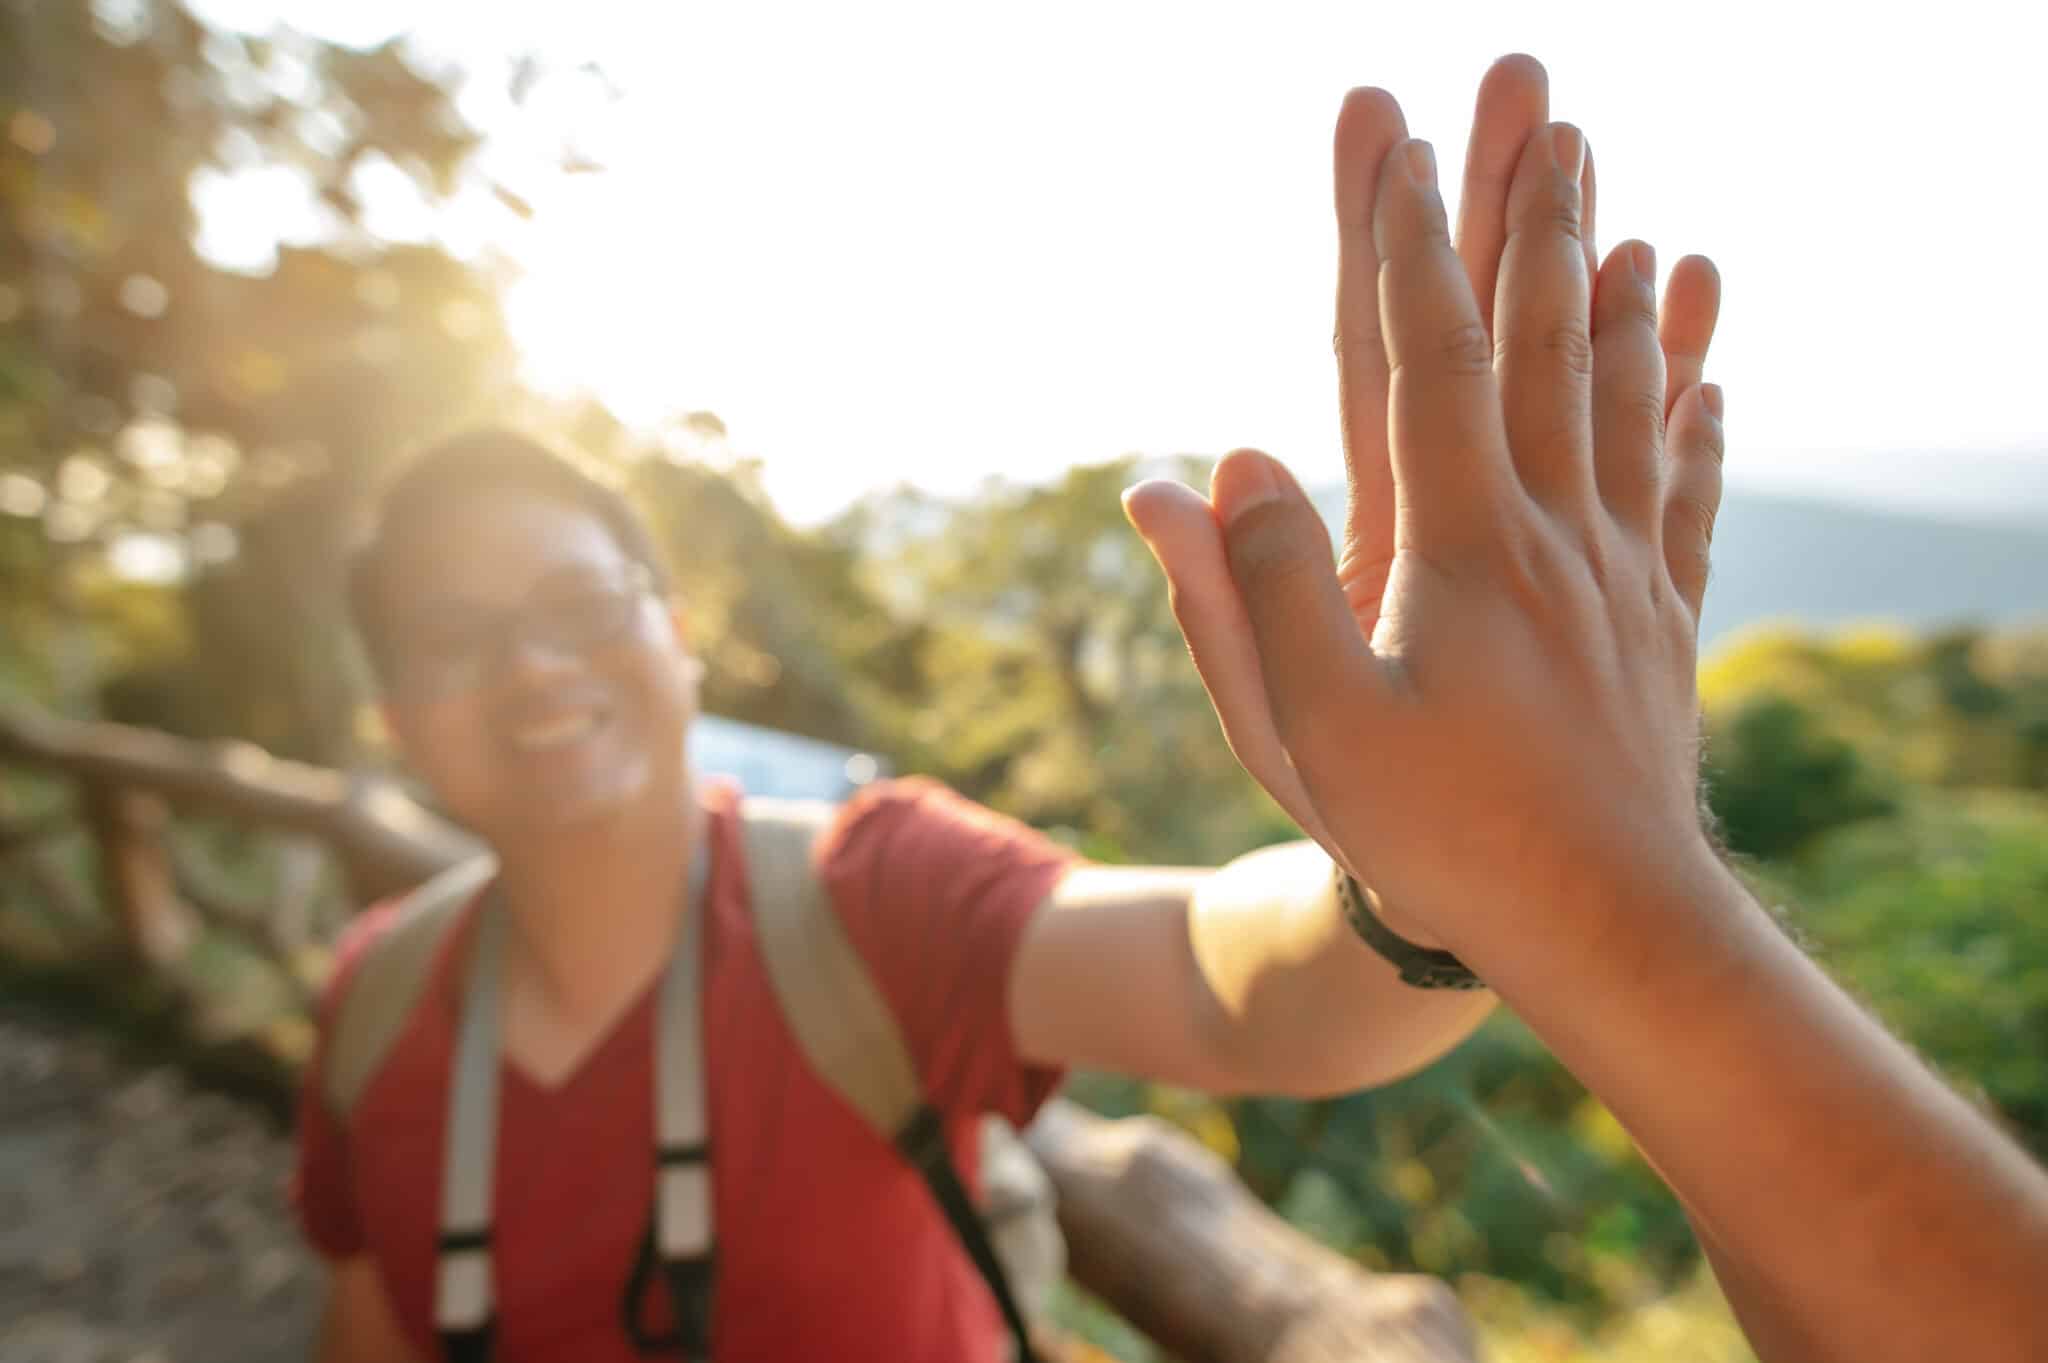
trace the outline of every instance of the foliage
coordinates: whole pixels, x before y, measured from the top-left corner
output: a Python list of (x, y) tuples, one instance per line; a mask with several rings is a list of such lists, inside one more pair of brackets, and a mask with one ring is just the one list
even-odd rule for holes
[[(128, 676), (115, 708), (200, 733), (259, 716), (245, 734), (297, 755), (337, 762), (351, 758), (356, 679), (340, 647), (338, 568), (366, 488), (392, 455), (477, 413), (519, 403), (494, 266), (453, 256), (432, 242), (383, 240), (371, 230), (365, 186), (372, 178), (430, 208), (496, 190), (473, 167), (480, 136), (457, 115), (457, 73), (431, 67), (401, 40), (368, 50), (331, 46), (281, 28), (260, 36), (207, 25), (172, 0), (0, 5), (0, 521), (39, 527), (42, 539), (7, 536), (8, 577), (42, 594), (58, 658), (31, 682), (68, 710), (93, 710), (112, 661), (99, 656), (108, 634), (80, 605), (78, 576), (105, 568), (160, 582), (192, 575), (185, 687), (165, 669)], [(205, 194), (256, 181), (305, 204), (306, 223), (258, 271), (219, 268), (197, 243)]]
[(991, 484), (975, 499), (947, 505), (908, 492), (871, 499), (832, 527), (830, 536), (854, 555), (877, 602), (916, 624), (896, 662), (886, 734), (910, 766), (936, 773), (970, 794), (1040, 825), (1069, 829), (1099, 859), (1213, 863), (1265, 842), (1298, 836), (1241, 771), (1223, 744), (1171, 613), (1163, 581), (1120, 512), (1120, 491), (1147, 474), (1202, 480), (1205, 470), (1193, 459), (1148, 463), (1128, 458), (1076, 468), (1045, 487)]
[(1757, 1363), (1710, 1274), (1703, 1269), (1670, 1292), (1589, 1330), (1514, 1284), (1498, 1279), (1470, 1277), (1459, 1282), (1460, 1297), (1477, 1325), (1492, 1363)]
[(1988, 1104), (2038, 1157), (2048, 1158), (2048, 798), (1983, 791), (1965, 796), (1918, 797), (1904, 816), (1834, 833), (1777, 874), (1800, 930), (1834, 974), (1850, 983), (1896, 1031), (1956, 1082)]
[(1825, 830), (1890, 811), (1893, 806), (1848, 742), (1823, 730), (1811, 710), (1778, 695), (1767, 694), (1746, 701), (1728, 714), (1717, 716), (1705, 756), (1704, 773), (1709, 801), (1727, 848), (1739, 854), (1768, 858), (1790, 852)]
[(1993, 634), (1967, 627), (1916, 639), (1889, 630), (1863, 629), (1822, 638), (1782, 629), (1751, 632), (1705, 662), (1700, 689), (1709, 714), (1710, 758), (1717, 733), (1752, 704), (1776, 700), (1799, 706), (1809, 722), (1801, 741), (1811, 745), (1831, 737), (1852, 746), (1860, 764), (1888, 779), (1929, 786), (2048, 789), (2048, 627)]

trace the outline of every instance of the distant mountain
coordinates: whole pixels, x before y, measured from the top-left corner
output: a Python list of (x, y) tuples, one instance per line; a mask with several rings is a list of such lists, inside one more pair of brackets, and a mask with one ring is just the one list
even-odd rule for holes
[(1769, 618), (1788, 618), (1823, 626), (1873, 619), (1891, 620), (1918, 629), (1959, 622), (2003, 624), (2030, 617), (2048, 620), (2048, 531), (2010, 523), (1974, 522), (1737, 491), (1728, 494), (1715, 534), (1714, 561), (1702, 623), (1703, 641), (1710, 643), (1733, 630)]
[[(1964, 622), (2006, 624), (2025, 619), (2048, 621), (2048, 530), (2008, 522), (1951, 519), (1735, 489), (1726, 495), (1716, 532), (1714, 563), (1702, 626), (1702, 642), (1709, 647), (1734, 631), (1764, 621), (1781, 619), (1824, 628), (1856, 622), (1889, 621), (1917, 630)], [(1333, 525), (1342, 517), (1343, 490), (1329, 487), (1314, 494), (1315, 503)]]

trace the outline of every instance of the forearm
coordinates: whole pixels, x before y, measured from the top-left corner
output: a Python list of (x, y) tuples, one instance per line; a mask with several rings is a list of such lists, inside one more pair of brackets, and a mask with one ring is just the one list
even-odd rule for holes
[(1328, 861), (1311, 847), (1267, 850), (1222, 869), (1193, 896), (1189, 912), (1189, 935), (1196, 963), (1217, 1006), (1230, 1066), (1245, 1090), (1317, 1097), (1385, 1083), (1421, 1068), (1465, 1039), (1494, 1007), (1487, 991), (1425, 990), (1402, 983), (1395, 968), (1360, 940), (1344, 919), (1332, 889)]
[(1724, 1296), (1757, 1357), (1764, 1363), (1823, 1363), (1831, 1356), (1807, 1336), (1777, 1290), (1757, 1275), (1753, 1269), (1722, 1246), (1698, 1214), (1688, 1207), (1687, 1215)]
[(1789, 942), (1704, 848), (1679, 872), (1603, 908), (1595, 950), (1474, 943), (1460, 945), (1507, 1000), (1619, 1117), (1691, 1207), (1701, 1231), (1749, 1281), (1736, 1289), (1766, 1304), (1791, 1336), (1820, 1345), (1816, 1359), (2037, 1359), (2048, 1354), (2048, 1178), (1850, 1000)]

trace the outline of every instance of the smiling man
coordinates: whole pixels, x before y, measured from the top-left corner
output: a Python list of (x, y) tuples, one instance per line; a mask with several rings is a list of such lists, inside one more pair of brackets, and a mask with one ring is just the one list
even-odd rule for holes
[[(620, 1319), (651, 1212), (660, 983), (689, 913), (699, 913), (706, 1084), (718, 1242), (712, 1353), (726, 1357), (857, 1356), (879, 1347), (905, 1358), (993, 1358), (1003, 1326), (938, 1206), (897, 1151), (858, 1122), (807, 1063), (780, 1012), (749, 900), (765, 869), (750, 865), (736, 790), (692, 779), (685, 738), (697, 704), (687, 624), (640, 526), (612, 492), (518, 435), (485, 430), (431, 451), (390, 488), (378, 536), (359, 563), (355, 607), (383, 680), (392, 732), (441, 801), (494, 849), (498, 875), (468, 917), (495, 903), (507, 922), (499, 970), (501, 1053), (491, 1243), (498, 1358), (635, 1357)], [(825, 829), (815, 861), (829, 900), (901, 1026), (927, 1099), (944, 1118), (956, 1162), (971, 1170), (981, 1113), (1026, 1123), (1069, 1065), (1087, 1064), (1218, 1091), (1327, 1092), (1385, 1081), (1425, 1063), (1466, 1035), (1490, 1007), (1485, 993), (1414, 989), (1342, 924), (1326, 878), (1288, 899), (1202, 898), (1203, 872), (1080, 867), (1059, 847), (924, 780), (869, 786)], [(435, 1350), (450, 1099), (477, 926), (455, 928), (376, 1075), (345, 1114), (323, 1102), (318, 1059), (303, 1111), (300, 1200), (310, 1239), (335, 1264), (328, 1358), (428, 1356)], [(401, 918), (394, 904), (360, 918), (344, 945), (327, 1018)], [(658, 1338), (673, 1330), (673, 1305), (657, 1290), (635, 1303)]]
[[(467, 900), (352, 1103), (324, 1101), (338, 1015), (408, 921), (393, 905), (363, 916), (343, 948), (303, 1109), (298, 1194), (307, 1235), (333, 1266), (322, 1358), (632, 1359), (653, 1348), (726, 1358), (996, 1359), (1004, 1341), (996, 1305), (939, 1202), (902, 1151), (860, 1121), (813, 1069), (778, 1004), (753, 892), (778, 869), (753, 859), (736, 792), (692, 779), (685, 740), (698, 701), (688, 619), (640, 522), (611, 491), (517, 434), (487, 429), (429, 451), (393, 482), (354, 576), (354, 612), (383, 684), (390, 727), (415, 770), (496, 853), (496, 875)], [(1470, 1032), (1493, 1002), (1425, 934), (1402, 903), (1383, 904), (1321, 862), (1250, 861), (1222, 871), (1085, 867), (1034, 832), (915, 779), (872, 787), (838, 813), (809, 853), (830, 909), (904, 1036), (921, 1096), (970, 1184), (981, 1114), (1027, 1122), (1069, 1066), (1087, 1065), (1220, 1092), (1325, 1094), (1381, 1083), (1428, 1063)], [(1487, 297), (1519, 287), (1501, 265), (1510, 241), (1555, 224), (1555, 202), (1590, 199), (1590, 161), (1565, 155), (1524, 166), (1520, 200), (1509, 194), (1527, 145), (1551, 146), (1542, 68), (1510, 58), (1482, 83), (1466, 180), (1465, 263)], [(703, 1129), (687, 1143), (668, 1140), (664, 1000), (677, 963), (700, 984)], [(1713, 326), (1718, 283), (1698, 262), (1675, 271), (1663, 322), (1673, 368), (1696, 371)], [(689, 1187), (717, 1235), (689, 1282), (668, 1272), (674, 1246), (654, 1206)], [(1336, 166), (1347, 271), (1359, 268), (1356, 185), (1370, 170), (1349, 104)], [(1386, 397), (1346, 379), (1347, 422), (1365, 423)], [(470, 1160), (459, 1122), (481, 1102), (489, 1159)], [(489, 1209), (451, 1236), (444, 1213), (451, 1196)], [(1230, 738), (1259, 774), (1258, 735), (1238, 727)], [(1672, 436), (1699, 446), (1714, 430), (1697, 419)]]

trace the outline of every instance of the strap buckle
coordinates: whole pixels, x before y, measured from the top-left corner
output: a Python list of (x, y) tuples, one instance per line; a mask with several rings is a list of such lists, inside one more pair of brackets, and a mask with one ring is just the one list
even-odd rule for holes
[(942, 1166), (951, 1174), (951, 1154), (947, 1142), (943, 1118), (933, 1106), (922, 1103), (894, 1137), (894, 1144), (906, 1160), (929, 1180), (932, 1172)]
[[(716, 1267), (716, 1251), (682, 1258), (663, 1258), (658, 1251), (655, 1218), (651, 1214), (634, 1266), (625, 1286), (621, 1306), (623, 1327), (634, 1348), (643, 1355), (670, 1354), (683, 1357), (709, 1357)], [(647, 1322), (647, 1302), (657, 1277), (667, 1286), (674, 1323), (668, 1331), (659, 1331)]]

